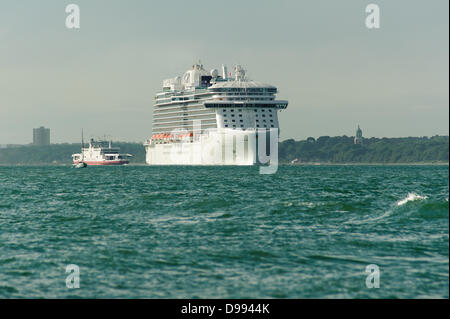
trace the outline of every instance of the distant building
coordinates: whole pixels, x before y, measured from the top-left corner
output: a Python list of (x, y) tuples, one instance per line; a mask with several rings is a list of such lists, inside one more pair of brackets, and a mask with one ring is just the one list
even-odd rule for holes
[(355, 138), (354, 139), (354, 144), (363, 144), (363, 141), (362, 130), (361, 130), (359, 125), (358, 124), (358, 129), (357, 129)]
[(33, 131), (33, 144), (36, 145), (40, 146), (45, 145), (50, 145), (50, 129), (41, 126), (40, 128), (34, 128)]

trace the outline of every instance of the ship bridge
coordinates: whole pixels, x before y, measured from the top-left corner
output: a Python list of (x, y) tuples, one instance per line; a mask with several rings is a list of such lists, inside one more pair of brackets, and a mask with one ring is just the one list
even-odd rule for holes
[(260, 82), (243, 80), (236, 81), (218, 82), (207, 89), (213, 93), (212, 100), (203, 102), (206, 108), (230, 108), (237, 107), (260, 108), (270, 108), (283, 109), (287, 108), (288, 101), (284, 100), (275, 100), (275, 94), (279, 92), (276, 87), (271, 85), (265, 84)]

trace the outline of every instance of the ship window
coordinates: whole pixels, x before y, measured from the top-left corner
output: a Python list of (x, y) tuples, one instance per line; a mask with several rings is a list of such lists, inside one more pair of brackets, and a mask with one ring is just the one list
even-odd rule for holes
[(232, 121), (233, 122), (235, 122), (234, 118)]
[(256, 121), (257, 122), (259, 122), (258, 118)]
[(260, 111), (264, 112), (266, 110), (263, 109)]
[(257, 112), (257, 109), (253, 110), (256, 112)]
[(225, 125), (225, 127), (228, 127), (228, 125)]
[(259, 125), (256, 126), (259, 127)]
[(223, 109), (223, 112), (226, 112), (226, 109)]
[(241, 128), (243, 128), (243, 125), (240, 125)]
[(272, 129), (274, 126), (275, 125), (271, 125)]
[(240, 122), (243, 122), (243, 120), (240, 120)]
[(233, 125), (233, 128), (236, 128), (236, 125)]
[(262, 117), (265, 117), (265, 114), (263, 114)]
[(222, 115), (225, 117), (227, 117), (227, 114)]
[(242, 109), (237, 110), (240, 112), (242, 112)]
[(234, 112), (234, 109), (229, 110), (232, 112)]
[(224, 122), (227, 122), (227, 119), (225, 119)]
[(271, 114), (268, 116), (273, 117), (273, 115)]
[(266, 122), (266, 120), (263, 120), (263, 122)]
[(270, 110), (269, 108), (269, 112), (272, 112), (271, 108)]
[(273, 122), (272, 118), (270, 121), (271, 122)]
[(242, 117), (242, 114), (239, 114), (239, 117)]
[(233, 114), (230, 116), (234, 117), (236, 115)]

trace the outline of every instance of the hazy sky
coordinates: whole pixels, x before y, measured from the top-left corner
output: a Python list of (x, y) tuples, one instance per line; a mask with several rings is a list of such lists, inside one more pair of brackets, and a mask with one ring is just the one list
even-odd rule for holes
[[(51, 128), (51, 138), (54, 143), (79, 141), (82, 126), (87, 136), (111, 135), (115, 141), (142, 141), (150, 136), (154, 95), (161, 88), (163, 79), (181, 75), (196, 61), (201, 60), (206, 69), (219, 68), (221, 64), (242, 64), (250, 78), (277, 86), (280, 92), (277, 98), (289, 100), (288, 109), (280, 113), (281, 139), (328, 135), (353, 135), (359, 123), (365, 136), (387, 137), (449, 134), (449, 83), (448, 0), (418, 1), (405, 0), (285, 1), (252, 1), (238, 0), (178, 1), (48, 0), (44, 1), (0, 0), (0, 144), (32, 142), (32, 128), (43, 125)], [(65, 28), (65, 6), (70, 3), (79, 4), (81, 11), (81, 27), (78, 31)], [(381, 28), (368, 30), (365, 25), (365, 6), (370, 3), (379, 4), (381, 11)]]

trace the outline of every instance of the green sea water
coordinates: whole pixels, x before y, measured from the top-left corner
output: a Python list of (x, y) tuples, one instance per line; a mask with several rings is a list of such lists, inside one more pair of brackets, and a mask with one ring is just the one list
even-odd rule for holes
[[(71, 167), (0, 167), (0, 298), (449, 298), (449, 166), (281, 166), (274, 175), (260, 175), (258, 167), (148, 167), (144, 166), (72, 168)], [(79, 265), (80, 289), (71, 289), (66, 286), (66, 267), (70, 264)], [(380, 269), (379, 288), (367, 288), (366, 266), (376, 264)]]

